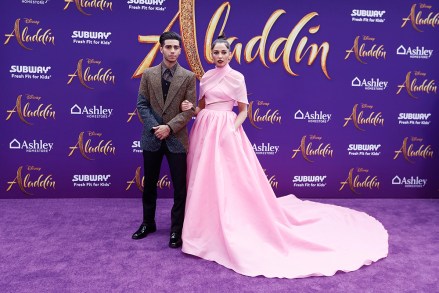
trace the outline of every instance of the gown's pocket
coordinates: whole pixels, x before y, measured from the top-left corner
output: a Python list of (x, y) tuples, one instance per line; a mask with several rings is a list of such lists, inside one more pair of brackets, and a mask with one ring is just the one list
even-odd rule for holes
[(234, 127), (230, 128), (225, 128), (221, 133), (219, 137), (219, 143), (222, 145), (226, 144), (231, 140), (233, 140), (237, 133), (237, 130), (234, 129)]

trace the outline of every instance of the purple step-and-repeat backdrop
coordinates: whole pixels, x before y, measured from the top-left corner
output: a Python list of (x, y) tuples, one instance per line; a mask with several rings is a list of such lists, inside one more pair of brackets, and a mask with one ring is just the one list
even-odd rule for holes
[[(137, 92), (142, 71), (161, 62), (157, 37), (164, 31), (173, 30), (183, 35), (183, 50), (180, 63), (195, 72), (199, 78), (212, 66), (210, 43), (222, 31), (232, 40), (233, 57), (231, 66), (245, 75), (250, 101), (248, 116), (244, 127), (277, 196), (293, 193), (300, 197), (384, 198), (389, 197), (439, 197), (439, 98), (437, 88), (439, 68), (439, 4), (435, 1), (280, 1), (122, 0), (16, 0), (1, 2), (0, 30), (2, 39), (0, 69), (2, 86), (1, 109), (1, 198), (124, 197), (140, 197), (142, 188), (143, 164), (139, 141), (142, 125), (136, 110)], [(170, 197), (173, 191), (168, 168), (165, 161), (158, 185), (160, 197)]]

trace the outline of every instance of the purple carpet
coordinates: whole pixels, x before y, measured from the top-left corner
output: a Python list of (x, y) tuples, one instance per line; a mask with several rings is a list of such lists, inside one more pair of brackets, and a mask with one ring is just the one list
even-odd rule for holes
[(340, 272), (331, 277), (314, 277), (302, 279), (269, 279), (262, 277), (253, 278), (240, 275), (215, 263), (183, 254), (180, 250), (168, 248), (171, 199), (162, 199), (158, 201), (157, 221), (158, 231), (142, 240), (132, 240), (131, 235), (137, 229), (141, 219), (141, 199), (36, 199), (20, 200), (6, 199), (0, 201), (0, 292), (430, 292), (439, 292), (438, 270), (439, 266), (439, 201), (434, 199), (329, 199), (315, 201), (340, 205), (366, 212), (380, 220), (389, 232), (390, 238), (389, 256), (385, 259), (354, 272), (346, 273)]

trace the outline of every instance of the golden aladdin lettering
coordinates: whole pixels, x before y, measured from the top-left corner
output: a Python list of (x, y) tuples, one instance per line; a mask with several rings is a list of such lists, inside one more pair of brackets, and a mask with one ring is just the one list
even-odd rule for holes
[[(373, 57), (377, 59), (381, 58), (385, 59), (386, 57), (386, 51), (384, 51), (384, 45), (377, 46), (376, 44), (373, 45), (371, 49), (367, 50), (365, 48), (365, 43), (359, 45), (359, 36), (357, 36), (354, 41), (354, 45), (353, 46), (350, 50), (346, 50), (347, 55), (345, 56), (345, 60), (348, 59), (352, 52), (353, 53), (355, 57), (360, 63), (364, 64), (368, 64), (361, 59), (364, 57)], [(369, 39), (369, 37), (365, 37), (365, 39)]]
[(270, 110), (269, 108), (265, 114), (260, 114), (260, 107), (253, 111), (253, 108), (254, 100), (249, 103), (248, 111), (248, 115), (250, 123), (256, 128), (258, 129), (262, 129), (263, 128), (257, 126), (256, 123), (261, 122), (268, 122), (271, 124), (277, 123), (281, 124), (281, 118), (282, 118), (279, 113), (279, 109), (272, 112), (271, 108)]
[[(375, 112), (370, 113), (370, 115), (366, 118), (362, 117), (364, 116), (364, 111), (361, 111), (358, 115), (357, 112), (358, 104), (354, 104), (353, 110), (351, 114), (348, 118), (344, 118), (345, 120), (343, 127), (346, 127), (351, 120), (356, 128), (362, 131), (366, 131), (364, 129), (360, 128), (360, 125), (371, 125), (375, 126), (379, 125), (383, 126), (384, 124), (384, 118), (382, 118), (382, 112), (379, 112), (375, 114)], [(363, 108), (374, 108), (371, 106), (369, 106), (365, 104), (361, 104)]]
[(106, 9), (112, 10), (112, 1), (100, 0), (64, 0), (66, 3), (64, 10), (67, 10), (68, 8), (71, 3), (75, 3), (75, 4), (77, 8), (81, 13), (85, 15), (89, 16), (92, 14), (87, 13), (82, 9), (85, 8), (96, 8), (102, 10), (102, 11)]
[(69, 147), (71, 151), (70, 152), (68, 156), (72, 156), (75, 151), (75, 150), (79, 148), (79, 150), (83, 157), (89, 160), (95, 160), (93, 159), (88, 157), (87, 154), (97, 153), (101, 153), (105, 155), (111, 154), (115, 154), (116, 149), (112, 144), (112, 140), (110, 140), (106, 142), (104, 140), (100, 140), (100, 141), (97, 146), (91, 146), (91, 139), (89, 139), (84, 143), (84, 137), (83, 139), (84, 132), (80, 132), (78, 139), (78, 142), (73, 147)]
[(276, 180), (276, 176), (274, 175), (272, 175), (272, 176), (268, 178), (269, 177), (267, 177), (270, 184), (273, 188), (278, 188), (278, 183), (280, 183)]
[(19, 166), (16, 177), (11, 181), (7, 182), (9, 185), (6, 191), (10, 191), (16, 183), (22, 192), (28, 195), (34, 195), (26, 189), (39, 188), (45, 189), (51, 188), (55, 189), (56, 182), (53, 179), (51, 174), (47, 175), (41, 174), (39, 175), (37, 180), (32, 180), (29, 173), (24, 176), (24, 179), (22, 172), (23, 166)]
[[(135, 176), (131, 181), (127, 181), (128, 186), (127, 186), (126, 190), (129, 190), (134, 183), (135, 183), (138, 189), (143, 192), (144, 184), (144, 177), (141, 176), (141, 167), (138, 167), (135, 172)], [(166, 188), (170, 189), (171, 183), (167, 175), (162, 176), (164, 177), (158, 179), (157, 186), (157, 187), (161, 189)]]
[[(410, 13), (407, 17), (402, 19), (403, 23), (401, 26), (402, 29), (409, 21), (414, 29), (419, 32), (423, 32), (422, 30), (417, 27), (420, 25), (425, 25), (432, 26), (433, 28), (438, 25), (439, 25), (439, 13), (434, 14), (433, 12), (430, 12), (426, 18), (422, 18), (422, 10), (417, 13), (416, 12), (416, 5), (418, 4), (413, 4), (411, 8)], [(426, 8), (431, 9), (431, 6), (428, 6), (424, 4), (420, 4), (420, 8)]]
[(157, 183), (157, 187), (161, 189), (167, 188), (170, 189), (171, 183), (167, 175), (164, 175), (163, 177), (159, 179)]
[(406, 160), (411, 163), (415, 163), (409, 158), (411, 158), (417, 157), (425, 159), (429, 158), (433, 158), (434, 152), (431, 147), (431, 145), (424, 146), (426, 145), (422, 144), (418, 149), (415, 149), (414, 144), (412, 144), (408, 145), (408, 137), (405, 137), (402, 144), (401, 148), (395, 151), (395, 155), (393, 159), (397, 159), (401, 153), (405, 159)]
[(414, 92), (423, 92), (428, 94), (432, 92), (437, 93), (437, 87), (435, 84), (435, 80), (432, 80), (428, 81), (427, 79), (423, 81), (421, 85), (417, 85), (417, 77), (412, 80), (411, 79), (411, 71), (406, 74), (406, 76), (405, 81), (400, 85), (398, 85), (398, 89), (397, 94), (401, 94), (399, 93), (405, 88), (410, 97), (417, 99), (418, 97), (414, 95)]
[(138, 167), (135, 172), (135, 176), (134, 177), (131, 181), (127, 181), (128, 186), (127, 186), (126, 190), (129, 190), (131, 186), (131, 185), (135, 183), (138, 189), (143, 192), (144, 181), (144, 177), (142, 177), (140, 172), (141, 168), (142, 167)]
[[(357, 174), (354, 178), (353, 174), (354, 168), (351, 168), (348, 175), (347, 179), (345, 181), (341, 182), (341, 186), (339, 190), (340, 191), (347, 185), (348, 185), (351, 191), (356, 194), (361, 194), (355, 190), (361, 188), (366, 189), (364, 188), (373, 189), (379, 189), (380, 187), (380, 183), (377, 176), (373, 176), (373, 177), (369, 175), (363, 180), (361, 180), (359, 175)], [(368, 172), (368, 170), (367, 170), (363, 172)]]
[[(309, 13), (302, 18), (291, 31), (287, 37), (276, 38), (269, 47), (267, 43), (271, 29), (281, 15), (287, 12), (280, 9), (272, 13), (265, 25), (261, 35), (253, 37), (246, 45), (243, 51), (243, 43), (235, 43), (232, 54), (240, 65), (243, 58), (246, 63), (251, 63), (258, 57), (262, 64), (268, 68), (266, 58), (272, 63), (276, 63), (281, 57), (285, 70), (292, 76), (300, 75), (293, 71), (290, 62), (294, 52), (294, 60), (298, 65), (309, 53), (307, 64), (309, 66), (313, 64), (320, 53), (320, 67), (327, 79), (331, 79), (328, 72), (327, 65), (327, 59), (330, 46), (328, 42), (324, 42), (320, 45), (312, 43), (305, 50), (308, 40), (307, 36), (302, 37), (297, 45), (295, 43), (297, 37), (308, 23), (319, 14), (315, 12)], [(199, 79), (204, 73), (199, 56), (196, 37), (195, 20), (195, 0), (180, 0), (180, 9), (165, 29), (164, 31), (169, 31), (177, 20), (180, 19), (180, 25), (183, 42), (186, 48), (192, 48), (189, 50), (185, 50), (188, 63)], [(226, 25), (231, 6), (230, 2), (224, 2), (216, 11), (210, 20), (205, 37), (204, 57), (209, 63), (213, 63), (210, 54), (210, 45), (211, 43), (223, 14), (226, 13), (219, 33), (222, 33)], [(148, 36), (139, 36), (137, 40), (141, 43), (155, 44), (154, 46), (141, 63), (133, 75), (136, 78), (140, 77), (144, 70), (151, 66), (159, 50), (159, 46), (158, 42), (159, 36), (155, 35)], [(320, 24), (309, 28), (308, 33), (312, 35), (317, 33), (320, 28)], [(234, 43), (238, 38), (234, 36), (228, 38), (229, 42)]]
[[(111, 68), (106, 70), (102, 68), (100, 68), (98, 72), (94, 75), (90, 73), (90, 66), (88, 66), (84, 71), (83, 68), (83, 59), (80, 59), (78, 62), (76, 71), (72, 74), (67, 75), (70, 77), (70, 78), (67, 84), (71, 83), (75, 77), (79, 77), (78, 78), (81, 84), (85, 87), (89, 89), (94, 89), (85, 83), (87, 82), (96, 81), (101, 82), (105, 84), (111, 82), (115, 85), (115, 77), (112, 72)], [(88, 63), (92, 63), (91, 61)]]
[(128, 117), (127, 123), (131, 122), (132, 118), (135, 116), (137, 116), (140, 122), (143, 123), (143, 121), (141, 117), (139, 112), (138, 112), (136, 108), (133, 112), (129, 113), (128, 112), (129, 119)]
[(274, 188), (278, 188), (278, 184), (279, 182), (277, 180), (275, 175), (273, 175), (269, 177), (267, 176), (269, 176), (266, 171), (266, 169), (264, 169), (264, 173), (266, 174), (269, 184)]
[(30, 104), (28, 101), (22, 108), (22, 95), (19, 95), (17, 98), (15, 107), (11, 110), (7, 110), (8, 115), (6, 119), (7, 120), (9, 120), (14, 113), (17, 113), (21, 121), (29, 125), (33, 125), (25, 119), (28, 118), (35, 117), (47, 119), (47, 118), (51, 118), (55, 119), (55, 112), (52, 108), (52, 104), (45, 106), (41, 103), (36, 110), (30, 110)]
[(318, 147), (315, 149), (312, 148), (313, 144), (310, 141), (307, 145), (306, 142), (306, 137), (308, 136), (303, 136), (301, 140), (300, 146), (296, 149), (293, 149), (293, 154), (291, 158), (294, 159), (297, 155), (300, 152), (305, 160), (312, 163), (313, 161), (307, 156), (319, 156), (324, 158), (328, 156), (333, 158), (333, 151), (331, 148), (331, 144), (328, 144), (320, 143)]
[(47, 30), (43, 32), (43, 29), (40, 28), (33, 36), (29, 32), (29, 28), (27, 25), (21, 32), (20, 27), (20, 17), (15, 22), (13, 31), (9, 34), (4, 34), (7, 38), (3, 45), (9, 44), (10, 38), (15, 37), (20, 46), (28, 50), (32, 50), (32, 48), (27, 47), (24, 43), (41, 43), (45, 45), (49, 43), (55, 44), (55, 38), (52, 34), (51, 29), (47, 29)]

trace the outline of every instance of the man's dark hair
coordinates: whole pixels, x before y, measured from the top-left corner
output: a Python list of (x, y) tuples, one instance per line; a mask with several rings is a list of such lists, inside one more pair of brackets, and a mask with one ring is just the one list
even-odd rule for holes
[(164, 46), (165, 40), (178, 40), (179, 42), (180, 47), (181, 45), (181, 37), (178, 33), (170, 31), (169, 32), (165, 32), (161, 34), (159, 41), (162, 48)]

